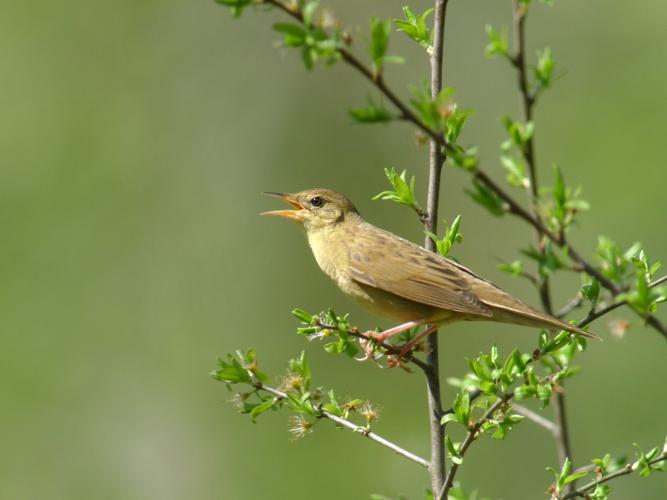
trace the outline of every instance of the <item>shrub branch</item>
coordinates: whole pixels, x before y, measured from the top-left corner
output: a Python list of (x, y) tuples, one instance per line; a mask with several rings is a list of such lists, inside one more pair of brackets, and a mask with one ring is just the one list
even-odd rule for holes
[[(346, 419), (326, 411), (319, 405), (315, 407), (317, 414), (317, 418), (322, 418), (330, 420), (337, 424), (363, 436), (391, 450), (407, 459), (419, 464), (428, 469), (430, 466), (429, 461), (403, 448), (383, 437), (371, 431), (366, 427), (358, 425)], [(273, 395), (280, 400), (287, 400), (287, 394), (273, 387), (266, 385), (259, 381), (254, 381), (253, 385), (256, 389), (264, 391)]]
[[(438, 331), (428, 337), (429, 352), (427, 356), (427, 363), (429, 370), (425, 372), (427, 385), (429, 413), (431, 460), (431, 484), (433, 492), (438, 491), (442, 486), (445, 479), (445, 427), (441, 423), (443, 412), (441, 398), (438, 347)], [(432, 137), (429, 146), (429, 164), (428, 191), (425, 226), (427, 234), (424, 247), (435, 253), (436, 247), (435, 243), (428, 233), (437, 234), (438, 208), (442, 169), (446, 158), (437, 135)], [(442, 90), (443, 72), (443, 56), (445, 17), (448, 0), (436, 0), (434, 14), (433, 37), (433, 44), (430, 54), (430, 65), (431, 71), (430, 86), (431, 98), (435, 100)]]
[[(636, 463), (626, 465), (617, 471), (608, 474), (586, 484), (575, 490), (568, 493), (562, 497), (565, 500), (579, 497), (588, 498), (588, 493), (599, 485), (620, 477), (630, 474), (638, 469), (638, 464)], [(663, 461), (667, 460), (667, 450), (663, 450), (663, 452), (656, 458), (648, 462), (648, 465), (653, 465)]]

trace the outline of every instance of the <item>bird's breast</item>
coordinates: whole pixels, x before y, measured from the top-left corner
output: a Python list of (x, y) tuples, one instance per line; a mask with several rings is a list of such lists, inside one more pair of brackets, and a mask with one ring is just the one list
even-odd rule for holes
[(308, 232), (308, 241), (316, 261), (321, 270), (333, 280), (344, 292), (348, 288), (350, 279), (347, 272), (348, 260), (347, 250), (342, 242), (336, 240), (336, 235), (327, 229), (323, 229), (316, 232)]
[(432, 307), (417, 303), (388, 292), (369, 286), (361, 284), (354, 280), (349, 271), (350, 257), (347, 247), (344, 242), (345, 237), (355, 237), (350, 234), (333, 234), (320, 231), (308, 234), (308, 240), (314, 256), (321, 270), (331, 278), (345, 294), (349, 296), (365, 309), (376, 315), (401, 322), (431, 317), (434, 311)]

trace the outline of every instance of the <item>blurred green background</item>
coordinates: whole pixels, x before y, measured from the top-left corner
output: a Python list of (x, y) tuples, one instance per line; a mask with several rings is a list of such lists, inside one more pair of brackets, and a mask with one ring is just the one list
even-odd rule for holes
[[(429, 480), (418, 466), (323, 422), (311, 437), (292, 443), (287, 433), (286, 414), (265, 414), (255, 426), (226, 403), (230, 393), (208, 376), (218, 354), (253, 345), (266, 371), (280, 373), (286, 360), (306, 348), (319, 384), (376, 402), (385, 409), (376, 430), (420, 454), (428, 455), (424, 383), (419, 375), (381, 369), (332, 356), (294, 334), (293, 306), (315, 311), (331, 304), (367, 328), (377, 321), (354, 309), (319, 272), (299, 231), (286, 222), (256, 216), (277, 204), (259, 195), (262, 190), (291, 191), (320, 185), (346, 191), (369, 220), (415, 240), (423, 238), (412, 214), (397, 205), (369, 200), (385, 186), (382, 167), (408, 168), (424, 194), (426, 149), (417, 147), (408, 125), (365, 127), (351, 124), (345, 110), (363, 103), (371, 88), (345, 65), (305, 73), (297, 54), (280, 49), (269, 25), (283, 18), (277, 13), (247, 12), (238, 23), (211, 1), (156, 0), (103, 2), (70, 0), (63, 3), (4, 2), (0, 17), (1, 147), (0, 198), (2, 223), (0, 307), (0, 499), (145, 499), (366, 498), (373, 492), (418, 499)], [(550, 183), (550, 164), (558, 161), (571, 185), (581, 185), (594, 210), (584, 215), (571, 240), (589, 256), (600, 233), (610, 235), (625, 247), (642, 240), (652, 258), (666, 258), (664, 141), (667, 77), (667, 8), (662, 0), (623, 2), (559, 0), (554, 8), (534, 7), (528, 25), (530, 51), (549, 43), (564, 76), (538, 106), (536, 131), (541, 178)], [(618, 312), (634, 324), (624, 339), (610, 339), (603, 321), (593, 329), (610, 340), (592, 346), (579, 359), (585, 370), (566, 386), (575, 464), (607, 452), (630, 453), (633, 441), (645, 448), (661, 443), (665, 430), (665, 340), (626, 311)], [(517, 114), (514, 74), (503, 62), (483, 59), (484, 23), (510, 23), (510, 1), (451, 1), (447, 25), (446, 82), (457, 89), (460, 102), (477, 110), (463, 138), (480, 146), (484, 166), (502, 180), (497, 158), (503, 133), (498, 117)], [(557, 462), (551, 438), (527, 421), (501, 443), (485, 439), (473, 448), (460, 475), (463, 484), (495, 499), (541, 499), (552, 478), (543, 468)], [(496, 257), (514, 259), (533, 234), (517, 220), (492, 218), (461, 193), (468, 176), (448, 168), (444, 176), (443, 219), (462, 213), (464, 241), (455, 251), (465, 264), (534, 304), (534, 290), (496, 270)], [(502, 352), (536, 345), (531, 330), (476, 324), (451, 326), (441, 333), (443, 377), (462, 375), (467, 358), (497, 342)], [(403, 95), (427, 74), (425, 55), (396, 34), (390, 52), (407, 56), (406, 66), (388, 68), (387, 80)], [(327, 2), (342, 20), (366, 33), (368, 16), (398, 17), (403, 1)], [(615, 481), (616, 498), (665, 498), (665, 477), (646, 478), (630, 477)], [(578, 284), (574, 275), (556, 279), (556, 304), (564, 304)], [(420, 13), (430, 2), (411, 3)], [(667, 322), (667, 307), (658, 315)]]

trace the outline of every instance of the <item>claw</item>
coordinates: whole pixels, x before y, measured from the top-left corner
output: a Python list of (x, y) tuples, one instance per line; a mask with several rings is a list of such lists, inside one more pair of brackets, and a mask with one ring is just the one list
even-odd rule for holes
[(359, 339), (359, 343), (362, 349), (363, 353), (363, 357), (355, 357), (355, 360), (362, 362), (371, 360), (376, 362), (383, 354), (376, 352), (376, 347), (374, 343), (371, 339)]
[(367, 361), (374, 358), (374, 347), (371, 341), (366, 339), (359, 339), (359, 344), (362, 349), (363, 355), (362, 357), (355, 357), (354, 360), (361, 362)]
[(398, 355), (391, 355), (387, 356), (387, 368), (393, 368), (398, 367), (409, 373), (414, 371), (406, 365), (406, 359), (400, 354)]

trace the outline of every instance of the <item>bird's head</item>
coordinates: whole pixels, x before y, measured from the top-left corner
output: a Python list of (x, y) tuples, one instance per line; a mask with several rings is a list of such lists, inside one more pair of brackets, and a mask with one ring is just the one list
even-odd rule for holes
[(346, 196), (333, 190), (319, 188), (307, 190), (292, 194), (269, 192), (264, 193), (281, 199), (291, 205), (294, 209), (264, 212), (260, 215), (273, 215), (285, 217), (302, 224), (308, 232), (334, 226), (343, 221), (351, 214), (358, 214), (356, 209)]

